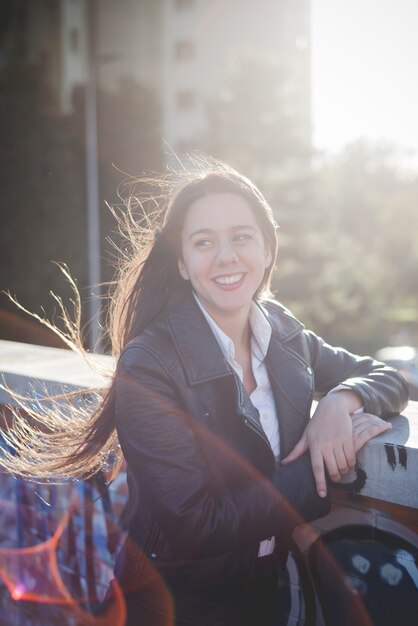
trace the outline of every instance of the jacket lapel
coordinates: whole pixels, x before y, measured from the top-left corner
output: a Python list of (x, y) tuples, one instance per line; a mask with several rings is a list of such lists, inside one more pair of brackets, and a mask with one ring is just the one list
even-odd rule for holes
[(227, 362), (213, 333), (193, 297), (186, 296), (179, 306), (172, 308), (169, 317), (169, 326), (171, 335), (180, 359), (184, 367), (189, 384), (193, 386), (227, 376), (234, 380), (236, 411), (252, 422), (252, 426), (257, 430), (262, 438), (268, 443), (266, 436), (262, 428), (258, 411), (253, 405), (244, 387)]
[(273, 392), (279, 422), (280, 440), (280, 457), (285, 457), (292, 449), (299, 439), (301, 435), (309, 417), (314, 387), (312, 369), (300, 353), (292, 350), (291, 341), (303, 332), (303, 325), (285, 309), (281, 309), (277, 304), (271, 305), (267, 304), (266, 308), (262, 307), (270, 322), (272, 329), (272, 336), (266, 358), (266, 363)]
[(189, 384), (194, 385), (233, 374), (210, 327), (196, 303), (191, 291), (185, 293), (181, 301), (171, 307), (168, 317), (168, 324), (170, 333), (180, 359), (184, 367)]

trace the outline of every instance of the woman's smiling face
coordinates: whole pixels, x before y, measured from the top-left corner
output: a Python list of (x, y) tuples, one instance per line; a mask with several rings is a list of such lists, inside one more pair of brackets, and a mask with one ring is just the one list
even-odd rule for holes
[(218, 322), (225, 316), (229, 318), (240, 311), (248, 314), (251, 302), (263, 279), (266, 269), (272, 261), (271, 253), (266, 245), (261, 231), (248, 202), (243, 196), (229, 192), (220, 192), (206, 195), (192, 203), (187, 213), (181, 235), (181, 247), (182, 255), (179, 261), (179, 270), (183, 278), (191, 281), (192, 286), (199, 299), (209, 313)]

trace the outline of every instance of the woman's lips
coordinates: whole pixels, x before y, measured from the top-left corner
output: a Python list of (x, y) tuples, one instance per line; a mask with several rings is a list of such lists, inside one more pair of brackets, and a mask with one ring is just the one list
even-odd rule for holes
[(242, 283), (245, 277), (245, 273), (235, 273), (226, 275), (218, 276), (212, 279), (215, 284), (223, 289), (232, 290), (238, 288)]

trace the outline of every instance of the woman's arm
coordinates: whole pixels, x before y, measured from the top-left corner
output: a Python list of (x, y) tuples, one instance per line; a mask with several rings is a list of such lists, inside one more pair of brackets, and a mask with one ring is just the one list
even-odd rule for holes
[(318, 493), (322, 498), (327, 494), (326, 469), (332, 481), (337, 482), (341, 480), (341, 476), (346, 473), (355, 466), (356, 458), (356, 452), (370, 439), (390, 428), (390, 423), (369, 414), (363, 414), (361, 420), (356, 421), (356, 429), (353, 428), (354, 412), (361, 407), (360, 399), (355, 392), (348, 390), (329, 394), (320, 400), (313, 416), (299, 441), (289, 455), (281, 462), (285, 465), (294, 461), (309, 449), (311, 456), (312, 467), (315, 478)]
[[(339, 481), (342, 475), (355, 465), (355, 454), (366, 441), (390, 428), (381, 420), (371, 420), (367, 414), (385, 417), (396, 415), (406, 406), (408, 399), (408, 388), (402, 377), (393, 369), (368, 357), (359, 357), (339, 348), (333, 348), (311, 332), (305, 332), (309, 344), (315, 381), (315, 390), (324, 395), (319, 402), (313, 416), (299, 441), (289, 455), (281, 462), (285, 465), (300, 457), (306, 450), (310, 450), (313, 470), (319, 495), (324, 496), (327, 492), (325, 473), (326, 468), (332, 480)], [(367, 412), (361, 421), (363, 427), (360, 436), (358, 428), (353, 430), (352, 415), (361, 407)], [(344, 388), (329, 394), (340, 383)]]
[[(255, 545), (261, 540), (276, 534), (289, 533), (296, 524), (327, 514), (330, 503), (318, 497), (308, 455), (304, 455), (290, 466), (279, 468), (269, 479), (256, 472), (255, 468), (227, 446), (220, 436), (207, 429), (184, 409), (168, 372), (158, 363), (156, 358), (144, 349), (135, 347), (128, 350), (120, 362), (117, 375), (116, 421), (120, 443), (130, 471), (141, 486), (141, 494), (154, 517), (172, 545), (172, 549), (184, 557), (221, 553), (249, 543)], [(235, 474), (243, 477), (234, 487), (215, 476), (205, 458), (214, 446), (218, 446), (227, 459), (226, 464), (234, 464)]]
[(314, 372), (315, 382), (315, 391), (323, 396), (327, 394), (338, 385), (342, 384), (346, 387), (353, 390), (359, 397), (365, 412), (386, 418), (399, 414), (407, 404), (409, 395), (407, 384), (400, 374), (394, 369), (369, 357), (362, 357), (351, 353), (341, 348), (332, 347), (315, 334), (309, 331), (305, 331), (305, 336), (308, 343), (311, 360), (311, 366)]

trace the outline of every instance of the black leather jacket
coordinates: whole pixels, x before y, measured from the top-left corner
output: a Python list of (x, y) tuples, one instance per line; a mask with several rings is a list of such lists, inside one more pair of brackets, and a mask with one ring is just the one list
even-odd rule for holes
[[(128, 540), (118, 560), (116, 574), (126, 591), (143, 595), (146, 604), (152, 603), (153, 592), (144, 593), (144, 581), (154, 578), (154, 567), (175, 595), (179, 625), (183, 614), (188, 624), (230, 624), (234, 613), (233, 599), (225, 601), (220, 614), (214, 589), (244, 585), (250, 580), (260, 541), (276, 534), (278, 546), (283, 546), (295, 525), (327, 514), (330, 500), (317, 497), (308, 454), (287, 466), (278, 466), (260, 423), (259, 416), (240, 381), (226, 361), (211, 330), (190, 293), (169, 307), (145, 332), (126, 347), (118, 365), (116, 395), (116, 421), (119, 440), (128, 465), (129, 497), (129, 525)], [(325, 394), (342, 381), (361, 396), (366, 411), (386, 418), (399, 413), (407, 402), (407, 385), (395, 371), (369, 358), (356, 356), (340, 348), (333, 348), (308, 330), (276, 301), (260, 305), (273, 329), (266, 362), (279, 420), (281, 456), (287, 455), (300, 437), (308, 421), (314, 394)]]

